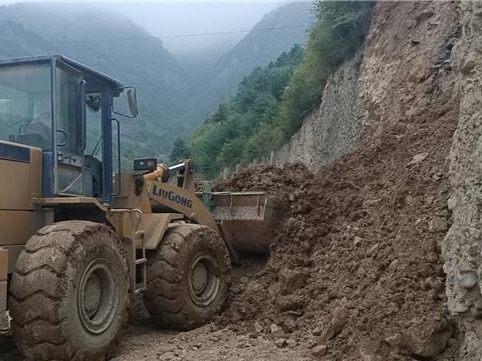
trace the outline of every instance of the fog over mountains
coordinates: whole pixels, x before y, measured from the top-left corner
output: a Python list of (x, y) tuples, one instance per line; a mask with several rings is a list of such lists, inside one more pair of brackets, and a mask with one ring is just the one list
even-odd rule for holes
[[(274, 8), (256, 24), (253, 31), (245, 35), (233, 48), (220, 57), (222, 49), (217, 53), (213, 51), (203, 55), (201, 50), (188, 52), (175, 58), (165, 47), (162, 40), (156, 37), (125, 14), (126, 5), (118, 11), (112, 11), (112, 6), (97, 6), (89, 4), (57, 3), (53, 4), (21, 3), (4, 6), (0, 16), (0, 58), (48, 54), (63, 54), (109, 74), (126, 83), (137, 86), (140, 111), (139, 119), (122, 121), (124, 137), (123, 148), (124, 157), (132, 159), (137, 156), (155, 156), (163, 158), (171, 150), (173, 140), (188, 133), (216, 109), (220, 101), (234, 92), (239, 81), (256, 67), (275, 59), (283, 51), (288, 50), (296, 43), (303, 43), (310, 23), (310, 3), (301, 2)], [(268, 28), (280, 28), (271, 30), (261, 30)], [(220, 48), (227, 45), (220, 42)]]

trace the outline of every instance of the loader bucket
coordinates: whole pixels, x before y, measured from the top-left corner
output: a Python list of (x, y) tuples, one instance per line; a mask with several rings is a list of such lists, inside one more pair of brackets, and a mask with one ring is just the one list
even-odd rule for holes
[(215, 220), (218, 224), (224, 238), (230, 247), (235, 251), (239, 253), (268, 253), (270, 244), (274, 236), (274, 230), (276, 223), (280, 221), (283, 213), (283, 209), (280, 203), (261, 192), (215, 192), (211, 194), (211, 212)]

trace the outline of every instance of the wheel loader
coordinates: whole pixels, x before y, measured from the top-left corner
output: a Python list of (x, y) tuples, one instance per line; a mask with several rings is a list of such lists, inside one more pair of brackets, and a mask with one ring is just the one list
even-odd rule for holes
[(129, 308), (134, 294), (140, 293), (154, 323), (162, 327), (184, 330), (191, 329), (210, 321), (223, 305), (229, 290), (231, 263), (243, 252), (267, 252), (272, 226), (279, 218), (279, 205), (262, 192), (240, 193), (216, 193), (211, 191), (209, 183), (203, 183), (202, 191), (196, 192), (194, 165), (189, 159), (172, 166), (159, 164), (155, 158), (134, 159), (132, 171), (123, 172), (120, 165), (122, 123), (138, 114), (135, 88), (69, 58), (58, 55), (3, 60), (0, 64), (0, 332), (11, 333), (20, 352), (29, 360), (103, 360), (109, 358), (127, 325)]

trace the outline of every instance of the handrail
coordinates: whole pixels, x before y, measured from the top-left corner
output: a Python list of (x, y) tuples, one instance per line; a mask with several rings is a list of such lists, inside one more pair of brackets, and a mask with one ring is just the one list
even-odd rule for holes
[[(117, 131), (117, 174), (121, 174), (121, 150), (120, 143), (121, 145), (120, 139), (121, 141), (120, 130), (120, 124), (119, 120), (115, 118), (111, 118), (111, 121), (116, 123)], [(111, 195), (115, 197), (120, 195), (122, 189), (121, 184), (121, 178), (123, 177), (117, 177), (118, 179), (118, 188), (117, 192)]]

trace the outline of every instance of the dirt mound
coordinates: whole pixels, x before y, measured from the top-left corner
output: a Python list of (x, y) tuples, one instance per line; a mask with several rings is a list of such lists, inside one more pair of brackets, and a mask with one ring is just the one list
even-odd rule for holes
[(216, 322), (221, 325), (252, 334), (270, 334), (279, 347), (304, 344), (314, 357), (329, 360), (433, 360), (455, 342), (453, 327), (446, 314), (443, 271), (439, 245), (450, 223), (450, 214), (446, 206), (450, 188), (447, 176), (447, 158), (456, 124), (457, 107), (449, 102), (439, 101), (432, 107), (408, 119), (403, 119), (375, 140), (353, 151), (314, 176), (301, 165), (290, 165), (282, 169), (269, 166), (246, 169), (218, 186), (218, 190), (265, 190), (290, 203), (289, 213), (278, 228), (277, 237), (272, 246), (270, 259), (263, 271), (234, 285), (228, 309)]
[(283, 168), (267, 165), (259, 165), (247, 168), (243, 168), (239, 172), (232, 175), (225, 181), (215, 185), (215, 191), (263, 191), (279, 201), (286, 202), (296, 199), (303, 199), (305, 192), (312, 183), (314, 176), (304, 165), (300, 163), (288, 164)]

